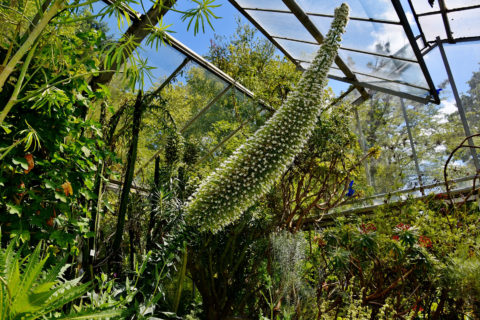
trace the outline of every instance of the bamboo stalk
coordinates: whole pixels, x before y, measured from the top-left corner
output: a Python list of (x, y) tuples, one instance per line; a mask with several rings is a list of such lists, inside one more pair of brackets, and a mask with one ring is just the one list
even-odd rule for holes
[(33, 29), (29, 36), (10, 60), (6, 65), (4, 69), (0, 73), (0, 92), (1, 92), (6, 81), (22, 58), (32, 47), (40, 35), (46, 27), (52, 18), (61, 10), (65, 7), (65, 0), (56, 0), (54, 3), (41, 19), (37, 25)]
[(2, 124), (8, 113), (15, 104), (16, 104), (18, 95), (21, 89), (23, 82), (25, 78), (26, 72), (35, 52), (38, 44), (37, 42), (31, 50), (30, 50), (24, 63), (22, 67), (21, 72), (16, 84), (13, 92), (9, 100), (5, 106), (0, 114), (0, 125)]

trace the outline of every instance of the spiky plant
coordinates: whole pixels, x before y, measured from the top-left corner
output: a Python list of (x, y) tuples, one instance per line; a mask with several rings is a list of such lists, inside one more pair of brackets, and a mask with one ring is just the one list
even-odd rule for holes
[(324, 106), (323, 91), (327, 81), (327, 73), (334, 60), (340, 45), (341, 37), (345, 29), (348, 19), (349, 8), (347, 4), (343, 4), (335, 10), (335, 16), (330, 29), (326, 36), (325, 40), (308, 70), (304, 73), (295, 90), (290, 93), (286, 101), (271, 119), (241, 146), (206, 179), (202, 182), (186, 206), (187, 220), (191, 224), (197, 226), (203, 231), (209, 230), (215, 232), (234, 221), (249, 207), (270, 189), (275, 180), (284, 173), (287, 167), (304, 146), (311, 135), (318, 117)]
[(6, 249), (0, 248), (0, 319), (6, 320), (22, 319), (26, 320), (45, 319), (48, 315), (49, 319), (68, 319), (72, 320), (91, 319), (112, 319), (121, 317), (121, 310), (87, 310), (82, 312), (65, 314), (61, 312), (65, 305), (83, 296), (91, 287), (90, 283), (81, 284), (78, 279), (63, 281), (59, 279), (62, 275), (66, 267), (66, 259), (61, 261), (48, 270), (43, 270), (49, 256), (41, 258), (42, 241), (38, 244), (35, 250), (24, 260), (20, 255), (20, 251), (16, 252), (14, 248), (16, 241), (11, 241)]

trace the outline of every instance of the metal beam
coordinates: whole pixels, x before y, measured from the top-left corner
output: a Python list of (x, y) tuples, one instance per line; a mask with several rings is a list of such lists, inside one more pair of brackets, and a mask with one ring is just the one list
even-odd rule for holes
[[(356, 124), (359, 137), (359, 141), (360, 145), (361, 148), (364, 153), (367, 153), (367, 148), (365, 139), (362, 128), (358, 111), (358, 108), (355, 108), (354, 112), (355, 114)], [(365, 159), (364, 164), (364, 168), (368, 185), (373, 187), (370, 172), (369, 163), (368, 159)]]
[(236, 8), (242, 15), (246, 17), (249, 22), (253, 24), (267, 39), (273, 44), (293, 63), (300, 69), (302, 68), (296, 63), (294, 58), (290, 55), (290, 53), (283, 48), (262, 26), (245, 10), (234, 0), (229, 0), (230, 4)]
[(435, 103), (439, 104), (440, 100), (434, 84), (429, 72), (419, 48), (416, 42), (414, 35), (402, 6), (399, 0), (392, 0), (392, 5), (393, 5), (402, 24), (407, 37), (409, 41), (415, 55), (425, 78), (430, 89), (430, 93), (433, 98)]
[[(353, 17), (349, 17), (349, 20), (359, 21), (366, 22), (379, 23), (386, 24), (401, 25), (401, 23), (397, 21), (388, 20), (380, 19), (369, 18)], [(261, 8), (247, 7), (243, 7), (244, 10), (255, 11), (265, 12), (280, 13), (284, 13), (291, 14), (292, 12), (288, 10), (274, 9)], [(330, 14), (326, 14), (313, 12), (306, 12), (307, 15), (311, 16), (315, 16), (329, 18), (333, 18), (334, 16)]]
[(186, 65), (190, 60), (189, 56), (188, 58), (187, 56), (183, 61), (167, 78), (160, 86), (151, 93), (152, 96), (157, 96), (178, 74)]
[[(321, 216), (319, 221), (312, 221), (312, 219), (302, 226), (302, 230), (308, 230), (314, 227), (320, 228), (329, 226), (334, 224), (336, 218), (344, 216), (354, 215), (369, 215), (374, 214), (378, 211), (375, 209), (381, 208), (387, 204), (382, 203), (381, 204), (371, 205), (363, 207), (357, 208), (348, 209), (343, 211), (328, 213)], [(440, 198), (451, 196), (453, 197), (453, 203), (462, 202), (466, 200), (469, 202), (480, 200), (478, 195), (472, 195), (472, 187), (457, 189), (449, 193), (442, 192), (435, 194), (441, 196)], [(389, 206), (399, 206), (403, 205), (407, 201), (404, 199), (400, 199), (400, 200), (388, 203)], [(421, 200), (428, 199), (431, 195), (423, 195), (413, 198), (416, 200)]]
[[(376, 199), (395, 196), (408, 193), (412, 193), (418, 191), (420, 191), (420, 187), (415, 187), (410, 188), (398, 190), (390, 192), (382, 193), (366, 197), (359, 199), (351, 200), (344, 203), (346, 205), (354, 204)], [(467, 181), (475, 179), (476, 175), (468, 176), (451, 180), (450, 183), (455, 183)], [(438, 182), (422, 186), (424, 190), (428, 190), (437, 187), (441, 186), (445, 186), (445, 182)]]
[[(448, 77), (456, 102), (459, 113), (466, 137), (472, 136), (471, 135), (470, 129), (467, 121), (465, 111), (461, 99), (459, 95), (453, 75), (451, 71), (449, 63), (442, 43), (439, 37), (437, 37), (437, 42)], [(480, 169), (480, 165), (475, 148), (473, 147), (475, 146), (472, 138), (468, 139), (468, 143), (471, 148), (469, 148), (472, 156), (475, 167), (478, 173)]]
[(420, 33), (420, 37), (421, 37), (424, 44), (424, 47), (427, 47), (428, 45), (427, 41), (425, 36), (421, 25), (417, 14), (416, 13), (412, 0), (408, 0), (408, 1), (411, 11), (412, 12), (418, 28)]
[(370, 83), (357, 81), (353, 81), (344, 77), (340, 77), (333, 75), (328, 75), (328, 78), (339, 81), (350, 83), (354, 85), (359, 86), (381, 92), (400, 97), (425, 104), (431, 102), (428, 96), (424, 98), (410, 94), (393, 90), (387, 88), (375, 86)]
[(446, 33), (448, 39), (450, 43), (454, 43), (454, 41), (451, 29), (448, 18), (445, 4), (444, 0), (438, 0), (439, 5)]
[[(167, 0), (169, 1), (164, 1), (162, 7), (156, 7), (153, 5), (145, 14), (141, 15), (133, 13), (126, 13), (132, 18), (132, 23), (130, 24), (125, 32), (117, 43), (117, 45), (125, 43), (129, 39), (133, 39), (128, 50), (123, 51), (120, 59), (113, 59), (109, 69), (114, 70), (121, 65), (127, 62), (128, 58), (140, 45), (143, 40), (147, 37), (150, 32), (149, 27), (151, 25), (156, 25), (170, 9), (170, 8), (174, 6), (177, 0)], [(93, 91), (101, 85), (109, 83), (113, 77), (115, 73), (114, 71), (105, 72), (104, 68), (104, 61), (102, 61), (99, 68), (104, 72), (91, 78), (89, 85), (92, 87)], [(103, 2), (110, 6), (115, 3), (115, 0), (103, 0)], [(128, 6), (120, 4), (123, 11), (128, 10)]]
[[(192, 50), (176, 39), (168, 33), (164, 33), (165, 41), (167, 43), (173, 48), (185, 55), (198, 64), (217, 76), (221, 79), (230, 84), (233, 84), (238, 90), (246, 95), (251, 98), (254, 98), (254, 94), (248, 89), (236, 81), (220, 69)], [(132, 21), (136, 21), (140, 19), (141, 15), (137, 12), (128, 7), (124, 7), (122, 10), (127, 14)], [(259, 100), (260, 105), (265, 109), (271, 112), (275, 112), (275, 109), (267, 104), (263, 101)], [(108, 5), (111, 5), (112, 0), (101, 0)]]
[[(282, 0), (285, 5), (286, 5), (302, 24), (306, 29), (312, 36), (320, 45), (323, 43), (324, 37), (310, 19), (309, 17), (303, 10), (296, 2), (295, 0)], [(337, 55), (335, 59), (336, 65), (340, 68), (347, 78), (353, 82), (360, 94), (366, 98), (369, 96), (366, 90), (357, 84), (356, 81), (357, 80), (354, 74), (348, 67), (344, 61)]]
[[(402, 81), (398, 80), (390, 79), (388, 79), (374, 75), (355, 71), (355, 73), (361, 75), (377, 79), (382, 81), (400, 84), (403, 85), (422, 90), (429, 91), (429, 89)], [(332, 69), (340, 70), (338, 68), (332, 67)]]
[[(454, 41), (456, 43), (460, 43), (471, 42), (480, 41), (480, 36), (472, 36), (474, 37), (469, 37), (455, 38)], [(431, 40), (427, 42), (430, 46), (428, 49), (422, 52), (422, 55), (426, 55), (427, 54), (437, 46), (437, 41), (435, 40)], [(448, 39), (440, 39), (440, 42), (443, 43), (450, 43)]]
[(411, 128), (409, 120), (403, 98), (400, 98), (400, 102), (403, 116), (404, 118), (408, 136), (410, 144), (412, 150), (412, 154), (414, 161), (416, 172), (419, 180), (419, 184), (422, 195), (424, 195), (422, 176), (420, 169), (417, 155), (411, 131)]
[[(405, 58), (392, 55), (388, 55), (380, 53), (367, 51), (351, 48), (340, 46), (340, 49), (348, 51), (354, 52), (371, 55), (387, 58), (404, 61), (408, 62), (417, 63), (417, 61), (412, 59)], [(317, 45), (318, 47), (318, 43), (316, 42), (305, 40), (290, 38), (288, 37), (272, 36), (272, 38), (277, 39), (308, 44)]]
[[(468, 10), (476, 9), (480, 8), (480, 5), (471, 5), (473, 6), (462, 7), (450, 9), (447, 9), (445, 10), (447, 14), (452, 12), (456, 12)], [(430, 11), (428, 12), (417, 14), (418, 17), (433, 15), (440, 14), (443, 12), (441, 11)]]

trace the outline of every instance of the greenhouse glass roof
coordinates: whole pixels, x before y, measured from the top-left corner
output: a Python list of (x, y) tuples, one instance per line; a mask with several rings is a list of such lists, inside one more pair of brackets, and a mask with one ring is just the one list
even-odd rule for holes
[[(438, 193), (445, 192), (442, 174), (447, 147), (445, 141), (435, 138), (435, 134), (448, 131), (460, 140), (470, 135), (465, 128), (469, 120), (473, 128), (478, 128), (477, 122), (455, 116), (448, 117), (437, 110), (445, 107), (445, 96), (441, 106), (434, 106), (429, 102), (440, 103), (439, 97), (423, 58), (437, 46), (443, 50), (442, 43), (461, 42), (479, 40), (480, 30), (472, 21), (480, 6), (480, 0), (469, 0), (468, 7), (455, 6), (456, 1), (448, 1), (448, 10), (443, 1), (439, 4), (440, 12), (434, 6), (430, 7), (427, 0), (422, 4), (406, 0), (399, 1), (347, 0), (351, 8), (351, 16), (339, 55), (329, 73), (329, 78), (351, 84), (331, 104), (347, 101), (360, 106), (355, 111), (355, 120), (351, 128), (358, 136), (360, 145), (364, 152), (374, 145), (382, 145), (380, 158), (365, 164), (365, 179), (369, 188), (364, 196), (346, 203), (338, 209), (344, 212), (382, 203), (385, 198), (402, 201), (410, 195), (423, 196), (431, 192)], [(212, 161), (222, 155), (225, 145), (240, 132), (251, 134), (276, 110), (255, 97), (254, 93), (169, 34), (165, 34), (167, 46), (160, 48), (159, 56), (164, 68), (160, 84), (156, 84), (154, 90), (158, 93), (170, 85), (175, 86), (176, 78), (194, 67), (205, 71), (205, 77), (217, 83), (214, 92), (198, 101), (198, 110), (188, 119), (179, 122), (180, 132), (185, 136), (201, 128), (199, 122), (213, 126), (208, 119), (213, 112), (218, 112), (223, 101), (236, 96), (244, 112), (238, 119), (229, 118), (233, 113), (224, 113), (225, 119), (236, 125), (227, 134), (212, 139), (207, 133), (201, 140), (202, 148), (199, 163)], [(341, 4), (338, 0), (325, 2), (314, 0), (229, 0), (233, 6), (246, 16), (261, 32), (301, 69), (306, 69), (323, 40), (323, 35), (328, 29), (332, 18), (333, 8)], [(475, 151), (466, 149), (453, 158), (455, 165), (451, 178), (458, 188), (470, 187), (474, 172), (480, 168)], [(370, 118), (369, 109), (373, 109), (380, 100), (390, 107), (383, 116), (387, 124), (378, 130)], [(153, 165), (153, 159), (164, 149), (159, 148), (147, 151), (149, 160), (139, 164), (136, 174)], [(130, 8), (124, 8), (132, 21), (139, 22), (145, 17)], [(458, 22), (452, 23), (459, 11), (465, 14), (465, 26), (458, 26)], [(442, 14), (442, 20), (430, 24), (421, 17), (437, 17)], [(114, 0), (103, 0), (107, 6)], [(433, 76), (439, 70), (431, 68)], [(391, 94), (401, 99), (392, 99)], [(361, 103), (370, 98), (370, 102)]]
[[(430, 4), (426, 1), (414, 1), (409, 0), (409, 5), (421, 33), (421, 41), (417, 42), (422, 50), (434, 47), (436, 42), (436, 37), (439, 36), (440, 40), (451, 43), (480, 40), (480, 25), (477, 20), (480, 15), (480, 0), (447, 0), (434, 1)], [(443, 25), (443, 29), (438, 27)]]
[(413, 33), (406, 14), (399, 0), (386, 1), (368, 0), (328, 1), (304, 0), (229, 0), (232, 4), (294, 63), (301, 69), (307, 68), (323, 40), (333, 18), (333, 8), (338, 6), (343, 2), (347, 2), (351, 8), (351, 15), (338, 57), (330, 70), (329, 78), (353, 84), (363, 98), (367, 98), (366, 88), (398, 96), (422, 103), (432, 102), (439, 103), (438, 95), (425, 63), (417, 41)]

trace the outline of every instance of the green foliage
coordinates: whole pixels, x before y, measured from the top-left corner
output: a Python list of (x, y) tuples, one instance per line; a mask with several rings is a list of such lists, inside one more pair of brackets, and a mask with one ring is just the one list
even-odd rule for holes
[(41, 257), (43, 242), (39, 243), (31, 254), (25, 258), (20, 257), (21, 251), (15, 251), (17, 240), (11, 242), (6, 249), (0, 249), (0, 314), (2, 319), (38, 319), (47, 316), (52, 319), (112, 319), (121, 315), (121, 310), (86, 310), (76, 313), (62, 313), (62, 308), (67, 304), (84, 295), (91, 287), (90, 283), (80, 284), (80, 278), (67, 281), (61, 280), (67, 267), (65, 258), (48, 269), (44, 268), (50, 256)]
[[(303, 272), (296, 272), (297, 288), (309, 287), (317, 293), (315, 299), (300, 299), (295, 306), (297, 317), (329, 319), (357, 317), (384, 319), (400, 316), (440, 319), (446, 317), (461, 319), (460, 314), (475, 318), (478, 314), (478, 263), (480, 240), (478, 226), (480, 214), (476, 204), (453, 207), (431, 196), (424, 201), (407, 201), (401, 206), (381, 206), (367, 221), (354, 217), (349, 219), (339, 218), (334, 225), (314, 233), (302, 233), (309, 243), (304, 252), (306, 258), (302, 260)], [(280, 286), (286, 281), (277, 277), (278, 271), (272, 277), (274, 286)], [(282, 250), (287, 250), (288, 241), (284, 240)]]
[(210, 176), (204, 180), (187, 206), (188, 218), (191, 224), (199, 226), (201, 230), (217, 231), (226, 225), (234, 221), (262, 195), (266, 193), (275, 181), (283, 172), (303, 146), (312, 132), (322, 105), (323, 88), (326, 83), (326, 74), (336, 55), (339, 45), (340, 37), (344, 30), (348, 19), (348, 5), (342, 5), (336, 12), (335, 19), (323, 45), (319, 51), (310, 69), (305, 72), (297, 87), (295, 92), (290, 95), (286, 102), (264, 126), (260, 129)]

